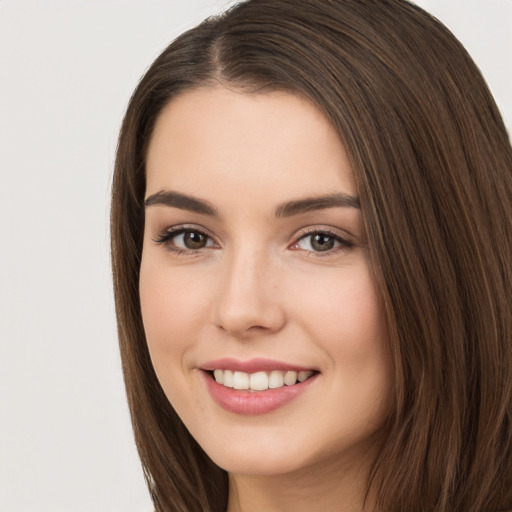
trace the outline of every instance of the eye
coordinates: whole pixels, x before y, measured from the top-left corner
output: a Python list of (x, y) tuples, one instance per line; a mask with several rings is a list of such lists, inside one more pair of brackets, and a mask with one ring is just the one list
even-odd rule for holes
[(303, 235), (292, 245), (291, 249), (298, 249), (312, 252), (321, 253), (337, 252), (340, 249), (353, 247), (353, 243), (337, 235), (327, 231), (319, 231), (317, 230)]
[(156, 239), (154, 241), (160, 244), (165, 245), (168, 249), (179, 253), (185, 251), (197, 251), (208, 247), (212, 247), (215, 245), (211, 237), (199, 230), (187, 228), (169, 228)]
[(173, 238), (174, 244), (179, 247), (194, 250), (200, 249), (207, 246), (209, 240), (207, 236), (202, 233), (195, 231), (186, 231), (178, 235)]

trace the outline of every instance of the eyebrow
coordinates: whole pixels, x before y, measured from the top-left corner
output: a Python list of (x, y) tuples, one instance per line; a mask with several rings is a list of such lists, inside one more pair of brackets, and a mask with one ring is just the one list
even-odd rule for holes
[[(360, 202), (358, 197), (342, 193), (337, 193), (328, 195), (313, 197), (295, 200), (283, 203), (276, 208), (274, 213), (275, 217), (280, 218), (289, 217), (317, 210), (339, 207), (348, 207), (360, 209)], [(161, 205), (185, 210), (208, 216), (219, 216), (218, 212), (214, 206), (207, 201), (188, 195), (172, 191), (159, 191), (145, 199), (144, 204), (145, 208), (155, 205)]]
[(217, 210), (209, 202), (191, 196), (176, 192), (168, 191), (160, 191), (145, 199), (144, 206), (146, 207), (156, 205), (160, 205), (177, 208), (194, 212), (200, 214), (212, 216), (218, 216)]
[(276, 217), (288, 217), (304, 213), (311, 211), (337, 207), (350, 207), (360, 209), (360, 202), (358, 197), (342, 193), (336, 193), (330, 195), (315, 197), (301, 199), (288, 202), (281, 205), (276, 209), (275, 214)]

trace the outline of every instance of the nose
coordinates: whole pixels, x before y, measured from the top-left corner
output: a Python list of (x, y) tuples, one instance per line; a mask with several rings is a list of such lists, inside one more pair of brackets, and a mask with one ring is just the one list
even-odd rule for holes
[(217, 278), (218, 290), (213, 308), (213, 321), (216, 326), (230, 335), (239, 338), (247, 338), (277, 333), (282, 329), (286, 322), (285, 306), (280, 299), (279, 286), (279, 269), (273, 267), (265, 256), (253, 253), (245, 256), (240, 253), (225, 260), (224, 267)]

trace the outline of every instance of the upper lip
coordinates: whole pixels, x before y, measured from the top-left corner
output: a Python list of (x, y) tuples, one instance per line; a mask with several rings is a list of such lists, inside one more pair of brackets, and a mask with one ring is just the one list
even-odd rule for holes
[(280, 361), (261, 358), (256, 358), (244, 361), (228, 357), (212, 360), (200, 365), (201, 370), (212, 371), (218, 369), (237, 371), (248, 373), (254, 373), (260, 371), (272, 371), (276, 370), (291, 371), (304, 371), (313, 370), (313, 368), (288, 363)]

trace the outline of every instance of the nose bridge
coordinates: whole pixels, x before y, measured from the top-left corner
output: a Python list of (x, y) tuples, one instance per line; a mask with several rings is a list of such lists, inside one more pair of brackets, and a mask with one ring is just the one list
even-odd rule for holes
[(223, 267), (218, 280), (218, 291), (214, 308), (214, 321), (217, 326), (235, 336), (245, 336), (251, 333), (274, 332), (280, 329), (284, 323), (284, 312), (275, 292), (278, 284), (278, 275), (269, 252), (260, 247), (255, 247), (249, 243), (241, 243), (226, 254), (223, 263)]

